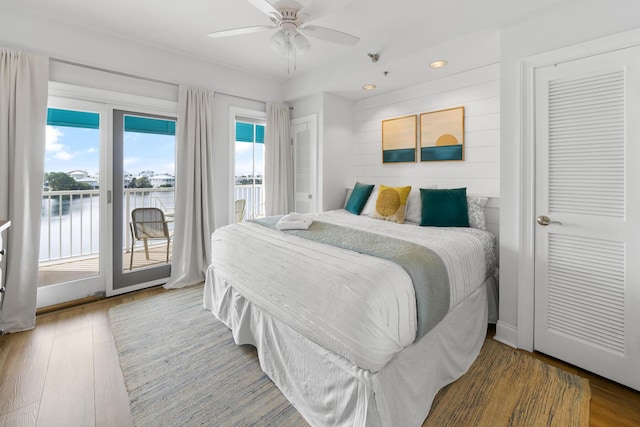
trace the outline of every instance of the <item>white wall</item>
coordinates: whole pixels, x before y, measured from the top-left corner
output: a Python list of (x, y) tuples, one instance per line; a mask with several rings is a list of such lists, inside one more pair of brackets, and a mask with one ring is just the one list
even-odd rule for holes
[[(274, 102), (282, 99), (282, 85), (274, 80), (215, 64), (202, 61), (174, 52), (136, 43), (110, 35), (94, 32), (87, 28), (60, 23), (42, 16), (3, 9), (0, 15), (0, 45), (23, 50), (71, 62), (127, 74), (179, 84), (202, 87), (239, 96)], [(136, 85), (123, 84), (120, 91), (136, 90)], [(57, 77), (68, 83), (78, 83), (64, 80), (64, 76)]]
[(325, 93), (323, 98), (324, 102), (323, 126), (323, 136), (320, 146), (320, 158), (323, 166), (319, 179), (321, 183), (322, 204), (321, 211), (342, 208), (344, 204), (346, 187), (353, 186), (355, 179), (355, 169), (354, 158), (355, 154), (354, 139), (354, 102), (335, 95)]
[[(417, 188), (435, 184), (440, 188), (467, 187), (469, 193), (496, 196), (500, 196), (500, 66), (496, 62), (475, 69), (356, 102), (356, 177), (358, 181), (392, 186), (411, 185)], [(450, 108), (465, 106), (465, 160), (461, 162), (442, 162), (382, 164), (382, 143), (381, 138), (382, 120)], [(489, 58), (493, 57), (493, 52), (487, 52)]]
[[(518, 293), (523, 285), (524, 266), (519, 263), (519, 253), (530, 253), (530, 249), (522, 246), (521, 235), (523, 224), (519, 221), (522, 214), (522, 165), (532, 161), (523, 157), (521, 143), (523, 130), (527, 124), (522, 120), (522, 106), (521, 68), (523, 60), (532, 56), (640, 27), (640, 3), (636, 0), (580, 0), (563, 3), (546, 14), (534, 17), (502, 30), (501, 38), (502, 53), (501, 66), (501, 160), (501, 196), (500, 229), (501, 236), (500, 311), (496, 337), (505, 342), (525, 348), (532, 344), (532, 338), (522, 341), (518, 336), (532, 336), (532, 330), (518, 331)], [(521, 311), (533, 312), (533, 301), (521, 301)]]
[(354, 102), (332, 94), (324, 93), (318, 93), (313, 95), (289, 102), (293, 107), (292, 118), (298, 118), (313, 114), (317, 114), (318, 124), (318, 197), (319, 203), (318, 210), (323, 211), (339, 208), (343, 206), (346, 188), (353, 185), (355, 179), (354, 166)]

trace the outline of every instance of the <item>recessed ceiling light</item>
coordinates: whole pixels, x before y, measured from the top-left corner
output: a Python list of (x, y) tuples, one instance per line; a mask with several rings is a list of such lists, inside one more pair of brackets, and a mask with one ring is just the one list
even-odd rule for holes
[(377, 86), (374, 84), (367, 84), (361, 87), (364, 88), (362, 89), (369, 91), (367, 90), (372, 90), (376, 89)]
[(429, 66), (432, 68), (440, 68), (446, 66), (448, 63), (448, 61), (444, 60), (436, 60), (436, 61), (431, 62)]

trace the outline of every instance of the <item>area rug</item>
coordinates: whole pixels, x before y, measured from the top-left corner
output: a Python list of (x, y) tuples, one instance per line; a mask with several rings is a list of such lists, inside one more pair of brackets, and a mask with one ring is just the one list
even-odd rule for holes
[(591, 392), (588, 380), (554, 367), (503, 344), (486, 339), (479, 356), (465, 375), (439, 392), (435, 397), (432, 407), (423, 427), (457, 427), (462, 426), (491, 427), (526, 426), (589, 427), (589, 419)]
[[(109, 314), (135, 426), (307, 426), (302, 418), (261, 370), (253, 346), (236, 346), (229, 330), (202, 307), (202, 285), (168, 292), (111, 308)], [(590, 390), (588, 382), (494, 341), (487, 340), (478, 359), (466, 375), (440, 392), (436, 397), (425, 426), (588, 426)]]

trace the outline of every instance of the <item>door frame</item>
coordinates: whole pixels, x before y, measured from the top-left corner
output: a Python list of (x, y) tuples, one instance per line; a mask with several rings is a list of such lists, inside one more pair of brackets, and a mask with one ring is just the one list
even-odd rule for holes
[(535, 71), (540, 68), (597, 55), (620, 49), (624, 49), (640, 45), (640, 30), (633, 30), (619, 34), (556, 50), (524, 59), (520, 65), (521, 74), (520, 83), (522, 98), (522, 107), (520, 119), (520, 192), (519, 243), (517, 290), (517, 329), (514, 336), (510, 337), (517, 346), (528, 351), (534, 351), (534, 329), (535, 255), (535, 166), (536, 142), (535, 127)]
[[(106, 141), (101, 148), (101, 166), (105, 171), (104, 178), (101, 170), (100, 186), (113, 194), (112, 179), (113, 162), (111, 156), (105, 155), (112, 150), (112, 120), (113, 110), (137, 111), (152, 114), (177, 117), (178, 107), (178, 102), (169, 100), (129, 94), (107, 90), (56, 82), (49, 82), (49, 97), (53, 98), (70, 99), (80, 102), (87, 101), (103, 105), (105, 114), (104, 129), (106, 136)], [(113, 246), (112, 240), (107, 238), (101, 238), (101, 251), (105, 251), (101, 266), (101, 269), (104, 264), (105, 286), (101, 291), (107, 296), (111, 296), (140, 289), (167, 282), (163, 279), (151, 282), (138, 284), (120, 289), (113, 289), (113, 264), (112, 260)], [(56, 295), (54, 290), (45, 291), (42, 296), (38, 295), (38, 307), (52, 305), (87, 296), (87, 291), (73, 284), (72, 291)], [(112, 205), (107, 206), (106, 191), (100, 200), (104, 210), (104, 220), (101, 226), (101, 236), (105, 236), (109, 229), (106, 224), (111, 224), (113, 220)]]
[[(237, 117), (247, 117), (265, 121), (265, 130), (266, 128), (266, 111), (255, 110), (251, 109), (231, 106), (229, 110), (229, 158), (230, 184), (228, 200), (228, 219), (227, 224), (231, 224), (235, 222), (235, 162), (236, 127), (235, 124)], [(263, 176), (263, 186), (266, 185)]]

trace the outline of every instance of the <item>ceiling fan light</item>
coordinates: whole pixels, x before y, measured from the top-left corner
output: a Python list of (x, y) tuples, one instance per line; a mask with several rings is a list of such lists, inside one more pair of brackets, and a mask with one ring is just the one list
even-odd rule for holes
[(289, 46), (289, 41), (287, 36), (281, 31), (276, 31), (271, 38), (269, 44), (272, 50), (281, 56), (286, 56), (288, 52)]
[(310, 44), (307, 38), (302, 35), (303, 34), (298, 33), (293, 37), (292, 42), (293, 46), (298, 54), (303, 54), (307, 53), (310, 49)]

